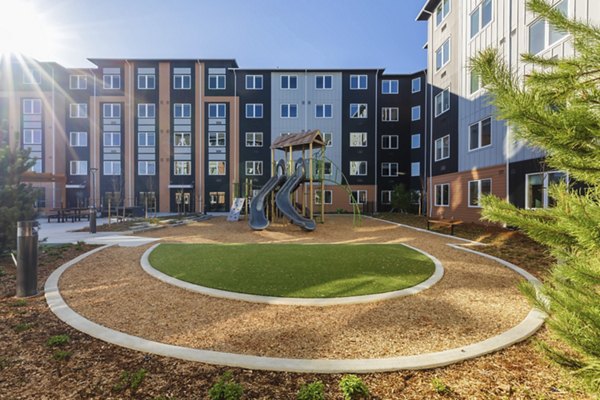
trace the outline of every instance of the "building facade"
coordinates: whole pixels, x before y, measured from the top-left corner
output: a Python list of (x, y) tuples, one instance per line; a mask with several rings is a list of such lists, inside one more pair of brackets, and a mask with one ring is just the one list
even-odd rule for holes
[[(518, 141), (505, 121), (499, 120), (478, 77), (470, 73), (469, 61), (485, 48), (497, 48), (509, 67), (523, 77), (532, 68), (521, 60), (521, 54), (530, 53), (545, 57), (566, 57), (573, 54), (569, 35), (558, 31), (545, 21), (529, 12), (524, 1), (509, 0), (427, 0), (417, 19), (428, 23), (428, 87), (432, 101), (429, 118), (430, 124), (429, 138), (430, 148), (429, 167), (431, 172), (428, 181), (428, 211), (430, 216), (452, 218), (476, 222), (480, 215), (479, 200), (482, 194), (492, 193), (522, 208), (534, 208), (547, 207), (551, 202), (547, 193), (548, 184), (560, 180), (568, 180), (567, 172), (550, 170), (545, 164), (543, 152)], [(600, 3), (583, 0), (555, 0), (554, 5), (566, 15), (597, 24), (600, 19)]]
[(350, 186), (354, 197), (364, 211), (373, 212), (391, 209), (391, 191), (400, 183), (410, 190), (423, 191), (425, 179), (424, 158), (425, 154), (426, 73), (387, 76), (382, 69), (324, 70), (256, 70), (239, 68), (235, 60), (152, 60), (90, 59), (96, 68), (68, 69), (56, 64), (15, 57), (2, 63), (0, 85), (1, 134), (4, 145), (27, 148), (37, 163), (26, 179), (44, 190), (37, 205), (42, 209), (81, 207), (137, 206), (163, 212), (198, 212), (227, 211), (234, 197), (242, 195), (250, 181), (255, 192), (271, 177), (271, 163), (286, 156), (280, 151), (271, 152), (270, 145), (280, 135), (319, 129), (329, 143), (324, 152), (325, 191), (314, 194), (316, 203), (324, 202), (326, 211), (351, 210), (352, 206), (346, 187)]

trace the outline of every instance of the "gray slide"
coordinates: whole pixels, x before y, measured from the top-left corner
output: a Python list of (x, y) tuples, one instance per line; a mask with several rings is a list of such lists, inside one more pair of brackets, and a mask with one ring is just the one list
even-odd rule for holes
[(295, 191), (305, 178), (305, 167), (303, 158), (299, 158), (295, 164), (295, 171), (294, 173), (281, 188), (276, 195), (276, 204), (278, 208), (287, 218), (291, 220), (293, 224), (300, 226), (303, 230), (311, 231), (315, 230), (316, 226), (315, 221), (307, 218), (305, 218), (298, 213), (290, 201), (291, 194)]
[(277, 173), (281, 172), (281, 174), (271, 177), (259, 192), (252, 200), (250, 206), (250, 212), (249, 225), (254, 230), (263, 230), (267, 228), (269, 224), (269, 221), (266, 216), (265, 208), (267, 197), (277, 186), (281, 186), (286, 180), (287, 178), (285, 174), (285, 160), (280, 160), (277, 165)]

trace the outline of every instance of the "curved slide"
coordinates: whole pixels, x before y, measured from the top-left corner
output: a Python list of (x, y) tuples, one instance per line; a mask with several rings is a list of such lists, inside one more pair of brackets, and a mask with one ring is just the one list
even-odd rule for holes
[(286, 180), (287, 178), (285, 174), (285, 160), (280, 160), (277, 165), (277, 173), (281, 171), (281, 175), (276, 175), (270, 178), (260, 191), (252, 200), (250, 206), (250, 212), (249, 225), (254, 230), (263, 230), (267, 228), (269, 224), (269, 221), (266, 216), (265, 211), (265, 204), (267, 197), (277, 186), (281, 186)]
[(291, 195), (298, 187), (305, 177), (305, 167), (303, 158), (300, 158), (296, 161), (294, 174), (289, 178), (281, 188), (276, 195), (276, 204), (278, 208), (287, 218), (291, 220), (293, 224), (300, 226), (303, 230), (312, 231), (317, 227), (315, 221), (301, 216), (296, 210), (290, 200)]

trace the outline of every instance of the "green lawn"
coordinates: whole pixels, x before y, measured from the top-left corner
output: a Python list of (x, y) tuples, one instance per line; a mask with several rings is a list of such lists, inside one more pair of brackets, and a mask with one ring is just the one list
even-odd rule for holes
[(352, 296), (388, 292), (413, 286), (425, 280), (434, 273), (434, 264), (430, 259), (420, 253), (401, 245), (365, 244), (356, 245), (324, 244), (309, 245), (295, 244), (162, 244), (150, 254), (150, 262), (154, 268), (179, 279), (208, 287), (243, 293), (283, 297), (319, 298)]

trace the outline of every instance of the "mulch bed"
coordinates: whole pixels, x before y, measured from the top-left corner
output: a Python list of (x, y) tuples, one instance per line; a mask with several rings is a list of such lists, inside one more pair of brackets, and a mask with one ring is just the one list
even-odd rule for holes
[[(4, 275), (0, 277), (0, 314), (2, 322), (0, 328), (0, 399), (205, 399), (209, 388), (225, 370), (232, 370), (235, 378), (244, 386), (244, 399), (293, 399), (302, 384), (318, 379), (325, 382), (327, 399), (342, 399), (337, 385), (341, 375), (325, 375), (278, 373), (224, 368), (140, 353), (104, 343), (72, 329), (57, 319), (48, 309), (43, 295), (23, 301), (14, 298), (14, 268), (9, 258), (2, 258), (0, 262)], [(528, 341), (490, 355), (449, 367), (426, 371), (409, 371), (361, 375), (375, 397), (382, 399), (495, 399), (499, 398), (522, 399), (592, 399), (596, 397), (582, 391), (565, 372), (547, 361), (532, 342)], [(41, 254), (39, 281), (41, 286), (50, 272), (71, 258), (87, 250), (88, 246), (70, 246), (57, 255)], [(138, 371), (143, 368), (148, 372), (137, 390), (118, 388), (123, 373)], [(55, 349), (46, 344), (49, 337), (61, 334), (69, 335), (70, 342), (60, 348), (72, 354), (68, 359), (54, 359)], [(449, 389), (443, 393), (434, 389), (433, 381), (444, 383)], [(535, 337), (547, 340), (547, 334), (543, 329)]]

